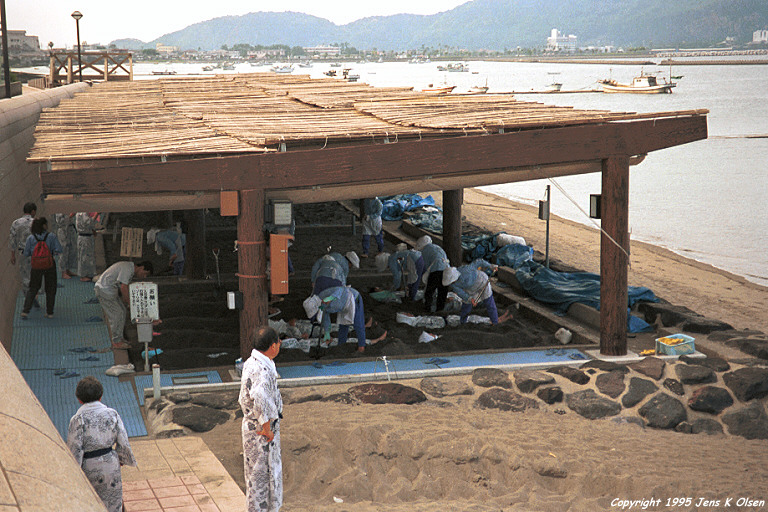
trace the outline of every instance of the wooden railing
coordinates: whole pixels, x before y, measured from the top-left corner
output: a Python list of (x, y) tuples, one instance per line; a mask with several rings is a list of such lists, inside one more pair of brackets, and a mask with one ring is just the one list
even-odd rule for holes
[(117, 81), (133, 81), (133, 68), (132, 53), (124, 51), (93, 51), (81, 52), (79, 62), (77, 50), (69, 50), (65, 51), (51, 50), (50, 55), (50, 68), (49, 79), (52, 84), (57, 85), (72, 83), (80, 80), (80, 75), (82, 70), (82, 80)]

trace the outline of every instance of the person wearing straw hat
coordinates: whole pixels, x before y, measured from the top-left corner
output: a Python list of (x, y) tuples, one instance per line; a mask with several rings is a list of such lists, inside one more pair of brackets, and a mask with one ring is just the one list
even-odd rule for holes
[(382, 219), (383, 205), (377, 196), (371, 199), (365, 199), (363, 203), (363, 211), (364, 215), (362, 221), (362, 227), (363, 231), (362, 240), (362, 252), (361, 257), (368, 258), (370, 246), (370, 237), (374, 236), (377, 246), (379, 252), (383, 252), (384, 248), (383, 235), (383, 226)]
[(448, 267), (443, 271), (442, 284), (449, 287), (461, 299), (463, 304), (460, 313), (460, 323), (465, 324), (472, 309), (481, 302), (485, 305), (487, 311), (491, 321), (494, 325), (507, 320), (512, 316), (507, 311), (499, 318), (488, 275), (480, 269), (470, 264), (458, 268), (454, 267)]
[(426, 312), (431, 313), (435, 298), (435, 293), (437, 294), (436, 307), (436, 311), (442, 311), (445, 307), (448, 291), (448, 287), (442, 284), (442, 275), (444, 270), (450, 266), (448, 258), (444, 250), (439, 246), (432, 243), (432, 239), (427, 234), (416, 240), (415, 249), (420, 252), (424, 261), (424, 271), (422, 276), (422, 280), (426, 285), (424, 299)]

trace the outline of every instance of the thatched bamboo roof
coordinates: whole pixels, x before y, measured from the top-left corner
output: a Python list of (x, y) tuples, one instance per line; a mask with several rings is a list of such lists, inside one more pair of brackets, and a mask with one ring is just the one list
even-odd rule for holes
[(256, 73), (199, 77), (173, 77), (143, 81), (102, 83), (42, 113), (35, 135), (36, 141), (28, 160), (32, 162), (72, 162), (86, 160), (171, 157), (176, 158), (278, 151), (284, 143), (287, 148), (354, 144), (454, 136), (603, 123), (614, 121), (699, 114), (705, 111), (666, 112), (649, 114), (584, 110), (518, 101), (512, 94), (456, 95), (433, 95), (406, 88), (379, 88), (332, 79), (311, 79), (307, 76)]

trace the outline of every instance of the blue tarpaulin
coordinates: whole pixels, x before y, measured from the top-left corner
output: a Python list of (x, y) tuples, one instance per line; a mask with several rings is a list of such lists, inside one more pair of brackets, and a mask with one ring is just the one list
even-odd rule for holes
[(533, 257), (533, 248), (520, 244), (509, 244), (499, 249), (496, 254), (496, 264), (510, 267), (515, 269), (527, 261), (531, 261)]
[[(526, 261), (519, 265), (516, 271), (516, 276), (522, 287), (527, 293), (540, 302), (553, 306), (557, 314), (564, 315), (571, 304), (577, 302), (585, 304), (600, 310), (600, 278), (598, 274), (584, 272), (568, 273), (554, 271), (534, 261)], [(649, 288), (629, 286), (628, 291), (628, 308), (640, 301), (659, 302), (654, 293)], [(644, 328), (644, 326), (635, 326), (634, 328)]]
[(417, 194), (400, 194), (400, 195), (381, 197), (380, 199), (383, 205), (382, 219), (390, 221), (402, 219), (404, 212), (411, 211), (420, 208), (430, 206), (435, 207), (435, 202), (431, 195), (423, 198)]

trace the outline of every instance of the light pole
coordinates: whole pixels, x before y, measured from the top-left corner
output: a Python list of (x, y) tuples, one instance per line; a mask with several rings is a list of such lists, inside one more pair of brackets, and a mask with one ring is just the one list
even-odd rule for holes
[(79, 79), (82, 83), (82, 71), (81, 50), (79, 30), (79, 20), (84, 16), (79, 11), (75, 11), (70, 15), (75, 19), (76, 23), (77, 38), (78, 56)]

